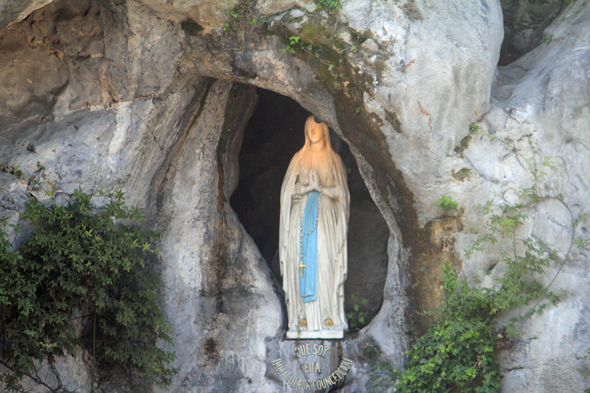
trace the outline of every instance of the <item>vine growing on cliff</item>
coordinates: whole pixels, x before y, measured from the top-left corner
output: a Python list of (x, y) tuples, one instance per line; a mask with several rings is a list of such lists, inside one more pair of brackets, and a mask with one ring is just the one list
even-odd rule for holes
[[(531, 186), (522, 188), (517, 203), (504, 202), (496, 205), (490, 200), (481, 209), (486, 220), (485, 229), (465, 252), (465, 257), (470, 258), (477, 252), (484, 252), (494, 245), (502, 246), (498, 254), (498, 263), (502, 263), (507, 270), (496, 279), (496, 285), (492, 288), (473, 288), (463, 279), (457, 282), (457, 278), (450, 264), (444, 264), (442, 271), (443, 285), (445, 297), (442, 305), (434, 314), (437, 320), (406, 354), (408, 358), (405, 370), (386, 371), (386, 376), (399, 392), (447, 392), (453, 388), (459, 388), (461, 392), (500, 393), (500, 369), (495, 350), (519, 335), (525, 321), (551, 304), (557, 303), (568, 294), (564, 291), (552, 292), (551, 287), (564, 265), (569, 261), (574, 247), (584, 248), (588, 243), (588, 239), (576, 239), (576, 227), (587, 218), (583, 214), (576, 218), (572, 210), (556, 187), (550, 181), (551, 175), (557, 174), (551, 159), (546, 158), (540, 163), (526, 159), (510, 141), (499, 140), (518, 155), (528, 168), (531, 175)], [(539, 205), (550, 201), (557, 201), (567, 213), (570, 219), (571, 229), (568, 245), (561, 251), (558, 246), (541, 241), (535, 234), (535, 216)], [(377, 364), (369, 385), (374, 388), (381, 386), (386, 368)], [(513, 310), (524, 310), (503, 326), (497, 325), (497, 317)], [(542, 284), (545, 271), (550, 266), (557, 268), (546, 286)]]
[[(23, 392), (22, 379), (28, 378), (55, 393), (64, 387), (55, 366), (56, 359), (68, 355), (75, 357), (80, 348), (85, 348), (99, 365), (120, 365), (141, 375), (144, 380), (166, 385), (177, 371), (167, 365), (176, 358), (174, 352), (165, 351), (156, 345), (159, 340), (172, 345), (171, 332), (155, 299), (159, 278), (145, 266), (145, 257), (153, 250), (150, 243), (157, 234), (126, 225), (117, 225), (116, 221), (136, 222), (143, 220), (141, 211), (126, 207), (123, 193), (100, 194), (108, 203), (97, 207), (92, 201), (93, 195), (78, 190), (73, 193), (72, 204), (60, 205), (54, 200), (47, 206), (34, 199), (30, 200), (22, 217), (31, 224), (33, 232), (17, 249), (13, 249), (4, 231), (0, 231), (0, 364), (7, 370), (0, 374), (0, 382), (8, 391)], [(39, 373), (43, 367), (53, 371), (55, 382), (49, 382)], [(91, 380), (94, 387), (94, 367)]]

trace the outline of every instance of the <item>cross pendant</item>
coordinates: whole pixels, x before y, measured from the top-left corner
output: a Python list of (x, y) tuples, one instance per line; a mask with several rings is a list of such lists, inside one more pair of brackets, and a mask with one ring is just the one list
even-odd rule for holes
[(303, 261), (300, 261), (300, 264), (296, 267), (300, 268), (300, 273), (302, 278), (303, 276), (303, 269), (307, 266), (303, 264)]

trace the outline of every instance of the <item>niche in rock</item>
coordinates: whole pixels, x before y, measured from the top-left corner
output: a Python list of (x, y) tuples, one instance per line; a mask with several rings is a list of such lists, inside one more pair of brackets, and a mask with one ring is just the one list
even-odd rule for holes
[(505, 31), (498, 66), (505, 66), (513, 62), (525, 54), (531, 51), (542, 43), (551, 41), (552, 36), (544, 36), (544, 31), (567, 5), (569, 1), (555, 0), (501, 0), (503, 13), (504, 31)]
[[(245, 129), (239, 157), (239, 183), (229, 202), (244, 226), (254, 240), (280, 286), (282, 285), (278, 256), (280, 193), (282, 182), (292, 156), (304, 145), (304, 124), (310, 113), (301, 107), (295, 100), (267, 90), (258, 89), (258, 104)], [(352, 312), (356, 303), (365, 316), (365, 323), (369, 322), (379, 311), (383, 301), (383, 291), (387, 274), (387, 244), (389, 231), (386, 223), (372, 199), (360, 174), (355, 160), (346, 143), (330, 130), (332, 147), (341, 157), (347, 169), (351, 201), (348, 237), (348, 277), (345, 284), (346, 312)]]

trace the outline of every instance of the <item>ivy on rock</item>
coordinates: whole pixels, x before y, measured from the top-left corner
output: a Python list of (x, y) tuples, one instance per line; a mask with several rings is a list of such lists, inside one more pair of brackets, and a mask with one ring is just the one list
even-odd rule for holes
[[(107, 203), (97, 207), (92, 201), (94, 196), (78, 190), (73, 194), (72, 203), (65, 205), (56, 204), (54, 199), (47, 207), (34, 199), (29, 202), (23, 217), (31, 223), (34, 232), (14, 251), (4, 232), (0, 232), (0, 364), (8, 370), (0, 375), (0, 381), (8, 391), (23, 391), (22, 378), (27, 377), (55, 392), (63, 388), (59, 375), (53, 366), (57, 358), (67, 355), (75, 356), (81, 347), (87, 349), (94, 359), (94, 365), (121, 365), (127, 370), (139, 373), (144, 381), (167, 385), (178, 371), (168, 365), (176, 358), (175, 353), (163, 350), (156, 345), (160, 341), (172, 345), (171, 332), (156, 301), (156, 291), (159, 284), (159, 276), (145, 266), (148, 254), (155, 252), (149, 244), (158, 234), (124, 224), (143, 220), (142, 212), (132, 207), (126, 207), (123, 193), (98, 194)], [(39, 376), (38, 371), (45, 364), (54, 372), (56, 382), (52, 384)], [(92, 375), (93, 390), (95, 370), (93, 366)]]

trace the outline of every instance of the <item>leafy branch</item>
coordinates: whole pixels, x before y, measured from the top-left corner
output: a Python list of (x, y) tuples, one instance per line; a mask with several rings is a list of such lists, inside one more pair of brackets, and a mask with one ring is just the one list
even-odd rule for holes
[[(29, 221), (35, 232), (15, 251), (4, 233), (0, 231), (0, 363), (10, 371), (0, 374), (0, 381), (8, 391), (22, 392), (21, 379), (27, 377), (53, 391), (61, 390), (61, 381), (53, 366), (57, 358), (67, 355), (76, 356), (80, 347), (89, 350), (97, 364), (115, 364), (142, 374), (145, 381), (167, 385), (177, 370), (166, 365), (175, 359), (175, 353), (162, 350), (155, 345), (161, 340), (172, 346), (171, 332), (155, 299), (159, 278), (147, 268), (145, 261), (149, 253), (155, 252), (150, 243), (159, 234), (118, 223), (143, 221), (143, 216), (138, 209), (126, 206), (123, 192), (105, 193), (98, 192), (107, 202), (100, 207), (91, 202), (94, 194), (86, 194), (79, 190), (74, 192), (71, 204), (58, 206), (55, 202), (55, 190), (49, 192), (53, 203), (46, 206), (31, 198), (22, 218)], [(59, 386), (51, 387), (39, 377), (37, 364), (46, 364), (54, 371)], [(82, 332), (75, 330), (73, 322), (77, 318), (83, 325)]]

